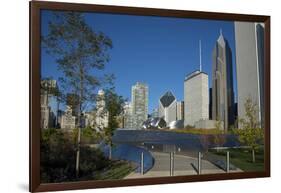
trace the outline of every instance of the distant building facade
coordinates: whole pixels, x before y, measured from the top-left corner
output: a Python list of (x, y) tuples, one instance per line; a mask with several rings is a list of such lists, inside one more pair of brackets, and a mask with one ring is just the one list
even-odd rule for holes
[(175, 97), (171, 91), (169, 91), (167, 92), (159, 98), (159, 117), (162, 117), (165, 121), (168, 124), (173, 121), (177, 120), (177, 102)]
[(72, 107), (68, 106), (66, 106), (66, 110), (65, 112), (61, 117), (61, 128), (64, 129), (71, 130), (69, 129), (74, 129), (76, 126), (76, 118), (77, 117), (73, 116)]
[(212, 119), (222, 121), (224, 122), (224, 129), (227, 130), (230, 125), (234, 125), (234, 102), (233, 79), (232, 53), (227, 40), (226, 40), (221, 31), (221, 33), (217, 41), (213, 50), (212, 78)]
[(148, 116), (148, 87), (147, 85), (143, 83), (137, 82), (136, 84), (132, 86), (131, 96), (132, 124), (132, 128), (139, 129), (141, 129), (144, 122), (145, 121), (147, 120)]
[(264, 25), (259, 23), (247, 22), (234, 22), (235, 30), (236, 57), (237, 84), (238, 107), (238, 118), (245, 118), (245, 109), (244, 104), (248, 97), (257, 105), (258, 111), (256, 118), (260, 123), (261, 127), (265, 126), (264, 125)]
[(123, 108), (124, 114), (124, 128), (133, 128), (133, 118), (132, 111), (132, 107), (130, 102), (126, 102)]
[(95, 127), (102, 130), (103, 129), (107, 127), (108, 127), (108, 117), (109, 115), (106, 109), (105, 96), (105, 94), (103, 90), (99, 90), (97, 95), (96, 104), (96, 114), (95, 123)]
[[(72, 111), (72, 115), (78, 117), (79, 111), (81, 114), (79, 107), (79, 96), (76, 94), (71, 93), (67, 93), (66, 98), (66, 105), (70, 107)], [(77, 123), (76, 123), (77, 125), (79, 124)], [(76, 121), (78, 121), (77, 119)]]
[(176, 108), (176, 120), (184, 120), (184, 101), (177, 101)]
[(208, 82), (208, 76), (206, 73), (199, 71), (195, 71), (187, 76), (185, 79), (184, 84), (184, 123), (185, 127), (187, 125), (194, 126), (195, 122), (203, 119), (204, 120), (209, 118), (209, 103)]
[(40, 125), (42, 129), (52, 128), (56, 127), (56, 117), (54, 112), (50, 105), (50, 100), (54, 98), (54, 90), (57, 89), (57, 84), (56, 80), (53, 80), (47, 79), (45, 80), (41, 80), (41, 87), (40, 102), (41, 114)]
[(96, 116), (96, 112), (95, 111), (91, 111), (89, 112), (85, 112), (83, 118), (84, 116), (85, 122), (85, 127), (94, 127), (95, 125)]
[(151, 117), (154, 118), (160, 117), (159, 116), (159, 108), (154, 108), (151, 114)]
[[(196, 121), (194, 125), (195, 128), (200, 129), (217, 129), (218, 126), (220, 127), (218, 128), (222, 130), (223, 128), (223, 122), (219, 122), (215, 120), (198, 120), (200, 121)], [(218, 123), (219, 125), (217, 126)]]

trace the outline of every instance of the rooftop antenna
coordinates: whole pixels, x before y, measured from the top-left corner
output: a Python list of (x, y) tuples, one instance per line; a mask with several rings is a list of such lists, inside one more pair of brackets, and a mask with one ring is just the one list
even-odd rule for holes
[(201, 49), (201, 40), (199, 40), (199, 57), (200, 61), (199, 66), (200, 64), (200, 72), (202, 72), (202, 62)]

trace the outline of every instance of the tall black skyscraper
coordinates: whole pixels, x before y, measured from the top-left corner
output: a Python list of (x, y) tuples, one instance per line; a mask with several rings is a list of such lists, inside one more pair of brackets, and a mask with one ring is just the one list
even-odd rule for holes
[(229, 46), (228, 41), (223, 37), (222, 30), (213, 50), (213, 55), (212, 78), (212, 118), (218, 120), (223, 121), (224, 125), (224, 129), (227, 130), (229, 126), (234, 124), (234, 102), (233, 79), (233, 75), (232, 56), (232, 52)]
[(212, 116), (212, 88), (209, 88), (209, 119), (212, 120), (213, 119)]

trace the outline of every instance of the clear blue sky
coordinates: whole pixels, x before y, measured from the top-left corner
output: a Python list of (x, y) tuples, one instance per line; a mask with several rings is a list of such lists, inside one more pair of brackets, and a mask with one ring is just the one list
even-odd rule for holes
[[(149, 87), (149, 113), (154, 108), (158, 106), (159, 97), (169, 90), (173, 92), (178, 100), (183, 100), (183, 95), (184, 77), (195, 70), (199, 69), (199, 39), (202, 43), (202, 57), (203, 71), (209, 75), (209, 87), (211, 87), (212, 51), (221, 29), (225, 38), (228, 40), (233, 54), (233, 72), (236, 74), (235, 66), (234, 23), (225, 21), (204, 20), (145, 16), (136, 16), (109, 14), (85, 13), (86, 22), (96, 31), (101, 31), (111, 38), (113, 42), (113, 47), (110, 51), (111, 61), (105, 66), (105, 72), (114, 73), (116, 77), (115, 85), (117, 93), (130, 100), (131, 96), (131, 86), (138, 81), (146, 83)], [(54, 58), (48, 55), (42, 49), (41, 62), (41, 77), (51, 76), (56, 79), (63, 74), (57, 70), (57, 65)], [(48, 22), (51, 18), (50, 11), (42, 11), (41, 33), (45, 35), (48, 31)], [(234, 74), (234, 79), (235, 97), (236, 95), (236, 77)]]

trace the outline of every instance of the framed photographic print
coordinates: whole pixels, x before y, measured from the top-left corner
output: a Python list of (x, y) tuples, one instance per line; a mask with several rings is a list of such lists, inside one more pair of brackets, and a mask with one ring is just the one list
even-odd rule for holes
[(30, 191), (34, 192), (154, 184), (266, 177), (270, 177), (270, 16), (265, 16), (157, 9), (49, 2), (31, 1), (30, 6)]

